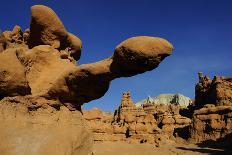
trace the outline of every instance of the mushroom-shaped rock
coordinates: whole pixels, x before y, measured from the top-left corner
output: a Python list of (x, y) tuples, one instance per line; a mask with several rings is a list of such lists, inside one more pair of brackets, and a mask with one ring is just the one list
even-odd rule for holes
[(172, 53), (173, 47), (167, 40), (160, 38), (153, 37), (147, 36), (140, 36), (136, 37), (133, 37), (126, 40), (119, 44), (116, 48), (113, 57), (114, 62), (113, 62), (116, 67), (112, 69), (117, 72), (122, 76), (129, 76), (151, 70), (157, 67), (161, 61)]
[(67, 31), (59, 18), (54, 11), (50, 8), (46, 6), (40, 5), (35, 5), (31, 7), (31, 14), (30, 33), (30, 37), (28, 42), (29, 48), (33, 48), (34, 46), (43, 45), (50, 45), (55, 48), (61, 50), (68, 50), (70, 53), (72, 57), (72, 54), (77, 61), (80, 57), (80, 55), (82, 44), (79, 38), (68, 32)]
[[(48, 7), (41, 5), (36, 5), (31, 7), (31, 18), (30, 31), (26, 32), (25, 39), (30, 49), (24, 48), (18, 51), (16, 59), (18, 59), (26, 71), (24, 76), (33, 96), (41, 96), (53, 100), (58, 100), (71, 109), (77, 108), (79, 109), (82, 104), (101, 97), (106, 93), (112, 80), (116, 78), (133, 76), (156, 68), (163, 59), (172, 53), (173, 47), (169, 42), (164, 39), (146, 36), (141, 36), (129, 38), (118, 45), (115, 49), (113, 56), (94, 63), (77, 66), (75, 64), (69, 56), (71, 56), (77, 60), (80, 56), (82, 45), (81, 40), (71, 33), (67, 32), (63, 24), (53, 10)], [(17, 26), (14, 31), (19, 32), (21, 37), (23, 37), (21, 31)], [(12, 63), (10, 62), (3, 62), (5, 63), (9, 65)], [(29, 39), (27, 40), (28, 35), (29, 35)], [(15, 90), (17, 93), (21, 94)]]
[[(59, 96), (65, 102), (74, 103), (74, 106), (82, 104), (101, 97), (106, 93), (110, 85), (110, 81), (116, 78), (127, 76), (131, 76), (151, 70), (157, 67), (162, 60), (167, 56), (171, 54), (173, 48), (171, 44), (167, 41), (163, 39), (159, 38), (149, 37), (135, 37), (127, 40), (123, 42), (117, 47), (113, 56), (104, 60), (97, 62), (89, 64), (85, 64), (78, 66), (76, 69), (68, 71), (64, 78), (58, 79), (56, 84), (48, 92), (48, 97), (55, 96)], [(69, 91), (64, 92), (61, 88), (63, 88), (63, 84)], [(127, 50), (124, 48), (126, 46)]]

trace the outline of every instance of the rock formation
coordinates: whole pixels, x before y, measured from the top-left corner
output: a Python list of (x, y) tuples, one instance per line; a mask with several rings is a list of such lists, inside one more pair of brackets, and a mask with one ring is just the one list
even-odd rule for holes
[[(196, 90), (195, 88), (196, 94), (195, 103), (192, 109), (194, 110), (193, 117), (193, 122), (191, 130), (191, 136), (192, 140), (199, 142), (210, 140), (215, 140), (220, 139), (232, 133), (232, 77), (223, 77), (215, 76), (213, 80), (206, 76), (199, 72), (199, 81), (196, 85)], [(231, 140), (230, 143), (231, 145)]]
[[(159, 144), (161, 141), (174, 140), (178, 142), (185, 140), (188, 140), (184, 142), (197, 143), (201, 146), (219, 145), (222, 145), (227, 148), (231, 146), (231, 142), (232, 128), (232, 104), (231, 100), (232, 90), (232, 77), (223, 77), (215, 76), (213, 80), (206, 76), (201, 73), (199, 75), (199, 82), (196, 86), (196, 101), (188, 106), (188, 107), (172, 103), (170, 98), (162, 100), (165, 95), (158, 96), (158, 101), (164, 101), (160, 104), (154, 103), (154, 99), (149, 96), (147, 100), (143, 100), (142, 104), (136, 106), (131, 98), (131, 94), (128, 92), (123, 93), (121, 101), (121, 104), (114, 114), (102, 112), (102, 111), (94, 109), (89, 111), (84, 111), (84, 117), (88, 120), (88, 124), (92, 130), (94, 135), (94, 141), (125, 141), (131, 143), (146, 143)], [(220, 143), (216, 144), (218, 140)]]
[(1, 29), (0, 32), (0, 52), (2, 52), (6, 47), (6, 40), (2, 33)]
[(151, 102), (153, 104), (170, 104), (179, 105), (183, 107), (188, 107), (192, 102), (192, 100), (188, 97), (185, 96), (181, 94), (160, 94), (160, 95), (153, 97), (148, 96), (148, 98), (143, 100), (136, 103), (136, 106), (141, 106), (143, 104), (148, 103), (146, 102)]
[(199, 107), (199, 108), (207, 104), (224, 105), (231, 105), (232, 101), (232, 86), (231, 81), (232, 83), (232, 77), (223, 77), (215, 76), (213, 80), (212, 81), (209, 77), (202, 75), (204, 74), (200, 72), (199, 75), (199, 83), (196, 84), (195, 93), (196, 94), (195, 101), (195, 105)]
[(182, 106), (169, 104), (156, 105), (149, 103), (149, 102), (140, 107), (136, 107), (130, 96), (130, 92), (125, 92), (122, 96), (120, 107), (115, 111), (114, 115), (109, 113), (107, 114), (103, 112), (98, 109), (93, 109), (88, 111), (84, 111), (84, 118), (88, 120), (88, 123), (94, 134), (94, 141), (126, 141), (130, 143), (157, 143), (161, 140), (165, 140), (172, 139), (179, 136), (176, 130), (190, 125), (191, 121), (190, 119), (182, 116), (178, 113), (181, 107)]
[(164, 39), (146, 36), (141, 36), (130, 38), (122, 42), (116, 47), (112, 56), (101, 61), (89, 64), (85, 64), (77, 66), (75, 62), (80, 58), (82, 45), (81, 41), (79, 38), (67, 31), (63, 24), (53, 10), (45, 6), (40, 5), (31, 6), (31, 18), (30, 29), (23, 31), (19, 26), (15, 26), (12, 31), (5, 31), (0, 34), (0, 108), (1, 111), (0, 116), (1, 121), (0, 130), (0, 136), (2, 141), (0, 145), (0, 153), (13, 155), (24, 154), (34, 154), (38, 155), (55, 154), (59, 155), (68, 154), (86, 154), (91, 153), (91, 141), (92, 137), (88, 130), (84, 119), (82, 119), (81, 110), (81, 105), (92, 100), (102, 97), (107, 91), (111, 81), (116, 78), (133, 76), (156, 68), (163, 59), (171, 54), (173, 48), (171, 44)]

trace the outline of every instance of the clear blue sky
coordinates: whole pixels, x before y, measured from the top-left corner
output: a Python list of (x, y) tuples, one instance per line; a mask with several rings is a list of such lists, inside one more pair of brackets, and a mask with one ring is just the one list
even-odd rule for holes
[(136, 102), (144, 98), (148, 95), (157, 95), (161, 93), (181, 93), (194, 99), (194, 87), (197, 80), (197, 72), (201, 71), (210, 76), (219, 75), (232, 76), (232, 1), (227, 0), (45, 0), (5, 0), (1, 2), (0, 17), (0, 28), (3, 30), (12, 29), (14, 25), (18, 24), (24, 29), (29, 28), (30, 14), (30, 6), (37, 4), (43, 4), (51, 7), (59, 16), (68, 30), (81, 38), (83, 43), (83, 49), (81, 58), (78, 64), (93, 62), (103, 59), (112, 55), (115, 46), (125, 39), (137, 35), (145, 35), (162, 37), (167, 39), (174, 45), (175, 49), (173, 55), (165, 59), (157, 69), (134, 77), (117, 79), (112, 82), (109, 90), (102, 98), (86, 104), (85, 108), (97, 107), (106, 110), (113, 110), (120, 104), (121, 94), (125, 91), (131, 91), (133, 100)]

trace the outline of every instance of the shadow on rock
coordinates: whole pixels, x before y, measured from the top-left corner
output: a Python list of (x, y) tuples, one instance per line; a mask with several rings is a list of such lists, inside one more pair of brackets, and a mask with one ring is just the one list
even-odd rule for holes
[(222, 138), (216, 139), (218, 140), (207, 140), (197, 144), (200, 147), (207, 147), (217, 149), (221, 149), (225, 151), (223, 152), (230, 152), (232, 155), (232, 133), (229, 134)]

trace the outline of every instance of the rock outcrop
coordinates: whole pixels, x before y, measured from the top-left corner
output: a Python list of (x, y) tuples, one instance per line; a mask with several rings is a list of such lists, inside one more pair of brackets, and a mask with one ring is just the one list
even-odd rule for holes
[[(192, 107), (193, 111), (193, 123), (191, 129), (191, 137), (193, 141), (200, 142), (210, 140), (214, 140), (221, 139), (228, 135), (232, 133), (232, 77), (223, 77), (215, 76), (213, 80), (206, 76), (199, 72), (199, 83), (197, 83), (195, 91), (196, 91), (196, 98), (194, 106)], [(231, 140), (230, 143), (231, 145)]]
[(2, 31), (0, 29), (0, 52), (2, 52), (6, 47), (6, 40), (4, 36), (3, 35)]
[(209, 77), (203, 75), (203, 73), (199, 73), (199, 83), (196, 84), (195, 93), (196, 94), (195, 101), (195, 105), (199, 108), (207, 104), (224, 105), (231, 105), (232, 101), (232, 77), (225, 77), (215, 76), (212, 81)]
[(107, 113), (95, 109), (84, 112), (84, 116), (88, 121), (88, 123), (94, 134), (94, 141), (125, 141), (131, 143), (148, 143), (159, 144), (160, 141), (174, 140), (178, 141), (187, 140), (192, 143), (199, 143), (199, 146), (206, 142), (210, 147), (210, 143), (214, 144), (219, 140), (221, 144), (226, 147), (231, 147), (231, 141), (229, 137), (232, 133), (232, 104), (231, 99), (232, 81), (232, 77), (215, 77), (211, 81), (209, 77), (203, 76), (201, 72), (199, 75), (199, 82), (196, 86), (196, 101), (192, 103), (187, 107), (180, 104), (173, 103), (173, 98), (161, 99), (166, 95), (161, 95), (154, 99), (162, 102), (155, 103), (153, 98), (149, 97), (147, 100), (143, 100), (142, 104), (135, 105), (131, 98), (130, 93), (128, 92), (123, 93), (122, 97), (121, 104), (114, 114)]
[(18, 96), (16, 97), (6, 97), (0, 101), (0, 119), (1, 123), (0, 128), (0, 136), (1, 140), (0, 147), (0, 154), (5, 155), (50, 155), (54, 154), (58, 155), (77, 154), (90, 154), (92, 147), (92, 134), (89, 130), (84, 119), (80, 111), (70, 111), (67, 107), (63, 106), (59, 107), (54, 100), (47, 100), (41, 97), (26, 96)]
[(173, 48), (171, 44), (164, 39), (146, 36), (141, 36), (130, 38), (122, 42), (116, 47), (112, 56), (101, 61), (89, 64), (85, 64), (77, 66), (75, 61), (80, 59), (82, 44), (79, 38), (67, 31), (63, 24), (53, 10), (45, 6), (40, 5), (36, 5), (31, 7), (31, 18), (30, 29), (23, 31), (19, 26), (15, 26), (12, 31), (5, 31), (0, 34), (0, 108), (1, 111), (0, 116), (1, 123), (0, 128), (1, 145), (0, 143), (0, 154), (9, 154), (13, 155), (24, 154), (46, 155), (47, 154), (87, 154), (91, 153), (91, 135), (81, 114), (81, 105), (92, 100), (102, 97), (108, 89), (111, 81), (116, 78), (131, 76), (155, 69), (163, 59), (171, 54)]
[(159, 104), (157, 105), (164, 104), (169, 104), (178, 105), (182, 107), (188, 107), (191, 103), (192, 105), (192, 100), (188, 97), (185, 96), (181, 94), (160, 94), (160, 95), (153, 97), (148, 96), (148, 98), (138, 102), (136, 104), (137, 108), (138, 106), (142, 106), (142, 104), (144, 104), (148, 102), (152, 103), (153, 104)]
[(122, 96), (121, 104), (114, 114), (107, 113), (103, 112), (98, 109), (93, 109), (88, 111), (84, 111), (84, 118), (88, 120), (88, 123), (94, 134), (94, 141), (126, 141), (130, 143), (150, 143), (155, 144), (162, 140), (174, 139), (175, 137), (179, 137), (177, 130), (185, 127), (190, 125), (191, 121), (190, 119), (180, 115), (179, 111), (182, 106), (169, 104), (155, 105), (149, 102), (137, 108), (132, 100), (129, 92), (125, 92)]

